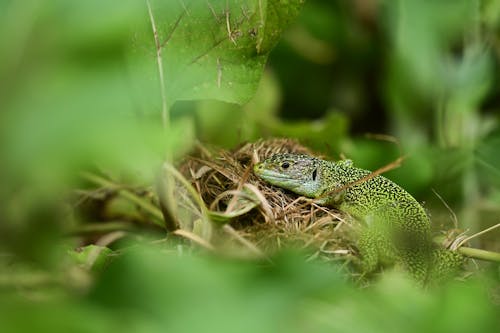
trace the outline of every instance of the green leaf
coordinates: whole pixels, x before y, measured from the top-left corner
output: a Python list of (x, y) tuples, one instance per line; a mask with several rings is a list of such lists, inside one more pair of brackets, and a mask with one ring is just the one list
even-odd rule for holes
[[(270, 50), (277, 42), (283, 30), (297, 15), (304, 1), (300, 0), (281, 1), (277, 0), (235, 0), (231, 1), (221, 0), (186, 0), (182, 1), (152, 1), (152, 13), (158, 33), (158, 41), (161, 47), (161, 54), (164, 71), (168, 104), (172, 105), (177, 100), (206, 99), (215, 99), (240, 104), (249, 100), (255, 92)], [(153, 39), (150, 26), (147, 38)]]

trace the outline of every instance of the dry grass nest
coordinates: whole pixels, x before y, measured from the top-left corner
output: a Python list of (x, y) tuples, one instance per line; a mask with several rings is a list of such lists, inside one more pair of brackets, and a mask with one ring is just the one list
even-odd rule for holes
[[(218, 149), (214, 151), (200, 146), (196, 155), (187, 158), (180, 167), (180, 171), (196, 190), (210, 213), (221, 223), (221, 229), (227, 231), (215, 236), (203, 237), (209, 241), (207, 245), (215, 249), (226, 249), (224, 245), (229, 244), (227, 232), (233, 236), (232, 245), (239, 243), (240, 247), (249, 249), (267, 256), (271, 255), (278, 250), (290, 248), (303, 250), (310, 259), (317, 258), (328, 260), (340, 260), (348, 258), (356, 253), (354, 239), (354, 226), (345, 220), (341, 212), (319, 206), (310, 200), (266, 183), (253, 174), (252, 168), (255, 163), (277, 153), (301, 153), (315, 155), (311, 151), (292, 139), (273, 139), (244, 144), (232, 151)], [(183, 224), (183, 218), (178, 218), (182, 229), (190, 232), (197, 227), (191, 223)], [(183, 190), (176, 193), (180, 205), (190, 210), (194, 204), (183, 204)], [(186, 214), (182, 214), (185, 223)]]

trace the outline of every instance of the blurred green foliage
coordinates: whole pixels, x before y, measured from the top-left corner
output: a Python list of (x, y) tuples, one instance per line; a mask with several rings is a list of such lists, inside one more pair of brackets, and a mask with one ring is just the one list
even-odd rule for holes
[(8, 294), (0, 299), (0, 328), (4, 332), (24, 332), (43, 329), (53, 332), (99, 332), (104, 329), (110, 332), (236, 332), (329, 332), (333, 331), (350, 332), (423, 332), (496, 332), (500, 326), (497, 315), (499, 310), (498, 306), (492, 306), (484, 288), (486, 281), (471, 281), (467, 284), (452, 284), (432, 293), (423, 291), (397, 274), (385, 276), (376, 287), (364, 290), (355, 288), (344, 280), (340, 271), (335, 267), (306, 263), (296, 254), (283, 254), (273, 259), (273, 264), (222, 260), (214, 257), (195, 257), (187, 255), (165, 254), (158, 248), (135, 247), (112, 262), (102, 274), (89, 292), (84, 295), (71, 295), (55, 297), (42, 302), (34, 301), (16, 294)]
[[(309, 0), (300, 12), (303, 1), (150, 0), (162, 53), (165, 101), (159, 77), (157, 51), (147, 2), (129, 0), (118, 3), (95, 1), (71, 2), (54, 0), (3, 0), (0, 4), (0, 210), (0, 332), (22, 332), (39, 330), (92, 332), (97, 331), (249, 331), (442, 332), (498, 331), (498, 297), (490, 284), (499, 283), (498, 266), (476, 279), (423, 292), (398, 275), (388, 275), (365, 291), (344, 280), (338, 268), (305, 264), (299, 255), (282, 255), (271, 264), (177, 255), (173, 244), (165, 251), (121, 244), (112, 249), (94, 244), (75, 251), (78, 243), (66, 233), (81, 222), (67, 200), (83, 183), (79, 172), (89, 168), (102, 170), (111, 178), (131, 186), (152, 184), (161, 162), (171, 153), (176, 161), (192, 149), (195, 140), (226, 147), (265, 136), (293, 137), (334, 159), (345, 154), (361, 167), (376, 169), (405, 154), (404, 166), (387, 174), (421, 199), (425, 199), (437, 225), (444, 222), (435, 218), (449, 214), (429, 189), (434, 187), (458, 214), (461, 227), (477, 230), (498, 222), (500, 197), (500, 0), (471, 0), (441, 1)], [(499, 232), (488, 234), (479, 245), (500, 252)], [(164, 101), (170, 113), (168, 129), (161, 123)], [(386, 136), (363, 136), (367, 133), (380, 133)], [(279, 39), (287, 24), (293, 24)]]

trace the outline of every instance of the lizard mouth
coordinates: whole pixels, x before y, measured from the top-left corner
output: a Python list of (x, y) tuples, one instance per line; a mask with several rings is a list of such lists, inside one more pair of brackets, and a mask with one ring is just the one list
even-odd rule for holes
[(265, 167), (264, 163), (259, 163), (254, 166), (254, 173), (258, 176), (266, 180), (269, 178), (276, 179), (284, 180), (289, 178), (289, 177), (279, 172), (271, 170), (271, 169)]
[(285, 175), (279, 172), (267, 169), (261, 164), (257, 164), (254, 168), (254, 173), (262, 179), (270, 184), (275, 185), (291, 190), (295, 188), (299, 185), (297, 180), (293, 179), (289, 175)]

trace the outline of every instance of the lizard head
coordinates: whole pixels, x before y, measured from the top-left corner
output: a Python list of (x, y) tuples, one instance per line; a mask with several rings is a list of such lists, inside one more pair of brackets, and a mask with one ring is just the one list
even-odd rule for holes
[(318, 196), (321, 188), (321, 160), (307, 155), (291, 154), (277, 154), (259, 163), (254, 166), (254, 173), (259, 177), (269, 183), (286, 189), (305, 196), (314, 198)]

